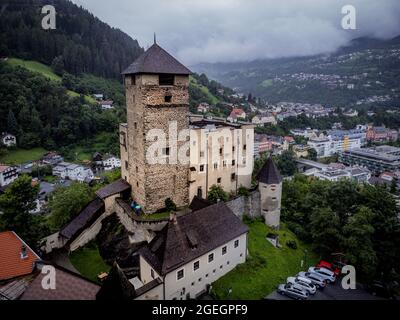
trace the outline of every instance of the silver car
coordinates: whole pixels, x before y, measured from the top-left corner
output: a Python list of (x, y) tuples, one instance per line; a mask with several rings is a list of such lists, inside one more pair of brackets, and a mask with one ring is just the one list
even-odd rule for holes
[(277, 289), (277, 292), (281, 294), (295, 299), (302, 300), (307, 299), (309, 295), (306, 291), (299, 286), (298, 285), (288, 284), (280, 284)]
[(322, 276), (327, 283), (333, 283), (336, 281), (336, 277), (334, 273), (330, 270), (322, 267), (310, 267), (307, 272), (316, 273)]
[(297, 277), (303, 277), (311, 280), (314, 285), (316, 285), (317, 288), (322, 289), (326, 286), (325, 280), (318, 274), (316, 273), (306, 272), (302, 271), (297, 274)]
[(288, 277), (286, 282), (294, 285), (294, 284), (299, 286), (311, 295), (314, 295), (316, 292), (316, 287), (312, 282), (312, 281), (306, 278), (298, 277)]

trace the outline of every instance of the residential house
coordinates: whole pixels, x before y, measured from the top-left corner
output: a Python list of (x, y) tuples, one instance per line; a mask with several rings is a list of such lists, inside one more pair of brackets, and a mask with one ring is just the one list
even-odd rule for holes
[(0, 300), (15, 300), (20, 298), (20, 297), (28, 286), (30, 282), (30, 276), (32, 275), (34, 268), (34, 264), (41, 259), (15, 232), (11, 231), (0, 232)]
[(64, 161), (64, 158), (56, 152), (47, 152), (42, 158), (42, 163), (54, 166)]
[(0, 187), (4, 187), (8, 185), (14, 181), (18, 178), (18, 168), (10, 166), (0, 164)]
[(304, 158), (308, 156), (308, 153), (311, 148), (310, 146), (306, 145), (298, 144), (300, 145), (294, 145), (292, 150), (295, 154), (297, 158)]
[(1, 143), (7, 147), (9, 147), (16, 146), (17, 142), (16, 140), (16, 136), (10, 133), (3, 132), (0, 139)]
[(276, 118), (271, 114), (266, 114), (262, 115), (257, 115), (252, 119), (252, 123), (258, 126), (262, 126), (270, 124), (272, 125), (276, 125), (277, 123)]
[(350, 109), (350, 110), (343, 112), (343, 115), (347, 117), (354, 117), (358, 116), (358, 111), (356, 110)]
[(57, 164), (57, 166), (53, 168), (53, 175), (60, 177), (62, 179), (67, 179), (75, 181), (83, 182), (87, 182), (87, 179), (91, 181), (94, 177), (94, 175), (91, 169), (83, 167), (83, 166), (66, 162), (62, 162)]
[(105, 155), (103, 159), (102, 164), (104, 168), (104, 170), (108, 171), (112, 170), (116, 168), (121, 168), (121, 160), (118, 158), (110, 154), (106, 155)]
[(370, 142), (384, 142), (397, 141), (398, 139), (398, 131), (396, 130), (389, 129), (383, 126), (381, 127), (374, 127), (370, 126), (367, 130), (366, 135), (366, 140)]
[(226, 119), (230, 122), (236, 122), (241, 119), (241, 120), (245, 120), (246, 116), (246, 113), (240, 108), (233, 108), (228, 118)]
[(113, 106), (113, 101), (111, 100), (101, 100), (103, 101), (99, 101), (98, 103), (101, 107), (101, 108), (105, 110), (107, 109), (111, 109), (115, 108)]
[(199, 104), (197, 108), (197, 111), (200, 113), (207, 113), (209, 111), (210, 107), (211, 106), (207, 103), (203, 102)]
[(94, 96), (92, 97), (99, 101), (102, 101), (104, 97), (104, 95), (102, 94), (95, 94), (91, 95)]

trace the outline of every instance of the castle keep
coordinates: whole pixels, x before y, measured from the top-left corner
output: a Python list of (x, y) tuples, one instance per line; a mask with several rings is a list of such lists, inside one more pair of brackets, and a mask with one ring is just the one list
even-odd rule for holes
[[(151, 130), (158, 129), (164, 132), (166, 141), (177, 141), (177, 133), (189, 128), (189, 94), (188, 90), (190, 70), (185, 67), (163, 49), (155, 43), (123, 72), (126, 91), (127, 111), (127, 124), (120, 124), (120, 135), (122, 170), (122, 177), (132, 186), (132, 198), (141, 205), (146, 213), (152, 213), (164, 207), (165, 200), (170, 197), (178, 207), (189, 205), (189, 163), (183, 164), (179, 161), (169, 160), (178, 158), (178, 151), (187, 141), (178, 141), (175, 146), (167, 143), (158, 157), (165, 157), (166, 164), (150, 163), (146, 157), (149, 152), (149, 148), (154, 142), (149, 139)], [(171, 121), (176, 123), (174, 130), (170, 130)]]

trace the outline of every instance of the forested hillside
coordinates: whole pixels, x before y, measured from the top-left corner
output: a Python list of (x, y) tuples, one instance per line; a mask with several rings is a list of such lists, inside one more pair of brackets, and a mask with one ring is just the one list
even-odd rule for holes
[[(143, 50), (136, 41), (120, 30), (111, 27), (94, 16), (86, 10), (66, 0), (20, 0), (16, 1), (7, 1), (3, 9), (0, 21), (0, 56), (13, 56), (28, 60), (35, 60), (52, 66), (60, 76), (64, 70), (76, 76), (82, 73), (89, 73), (103, 77), (121, 79), (120, 72), (131, 63)], [(57, 11), (56, 30), (43, 30), (41, 26), (41, 20), (44, 16), (41, 12), (41, 8), (48, 4), (53, 4)]]

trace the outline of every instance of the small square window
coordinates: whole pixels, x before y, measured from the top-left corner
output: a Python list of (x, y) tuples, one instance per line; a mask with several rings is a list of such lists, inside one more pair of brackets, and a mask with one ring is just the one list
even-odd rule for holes
[(204, 157), (204, 151), (200, 151), (200, 157)]
[(162, 150), (162, 154), (168, 156), (169, 156), (170, 152), (170, 148), (168, 146), (167, 148), (163, 148)]
[(200, 165), (200, 167), (199, 171), (202, 172), (204, 171), (204, 165)]
[(209, 263), (213, 261), (214, 259), (214, 253), (212, 253), (208, 255), (208, 261)]
[(194, 261), (193, 268), (194, 272), (195, 271), (199, 269), (199, 265), (200, 263), (201, 262), (197, 261), (195, 263)]
[(221, 178), (217, 178), (217, 183), (221, 183), (222, 178), (221, 180)]
[(243, 150), (246, 150), (247, 147), (245, 143), (243, 146)]
[(233, 153), (235, 151), (235, 147), (233, 145), (232, 149)]
[(232, 166), (234, 166), (236, 162), (234, 161), (236, 160), (232, 160)]
[(235, 173), (232, 173), (231, 176), (231, 180), (235, 180), (236, 178), (236, 177)]
[(227, 246), (223, 246), (225, 247), (222, 247), (222, 255), (225, 255), (227, 252)]
[(191, 286), (194, 286), (195, 284), (195, 282), (193, 282), (192, 281)]
[(219, 154), (222, 155), (223, 153), (223, 148), (220, 148), (219, 150)]
[(182, 270), (177, 271), (177, 280), (179, 280), (183, 278), (184, 276), (184, 269), (180, 269)]
[(214, 163), (213, 167), (214, 167), (215, 170), (218, 169), (218, 163)]
[(165, 95), (165, 99), (164, 97), (166, 103), (171, 103), (172, 99), (172, 96), (168, 95), (166, 97)]
[(234, 248), (237, 248), (239, 245), (239, 240), (235, 240), (234, 244)]

